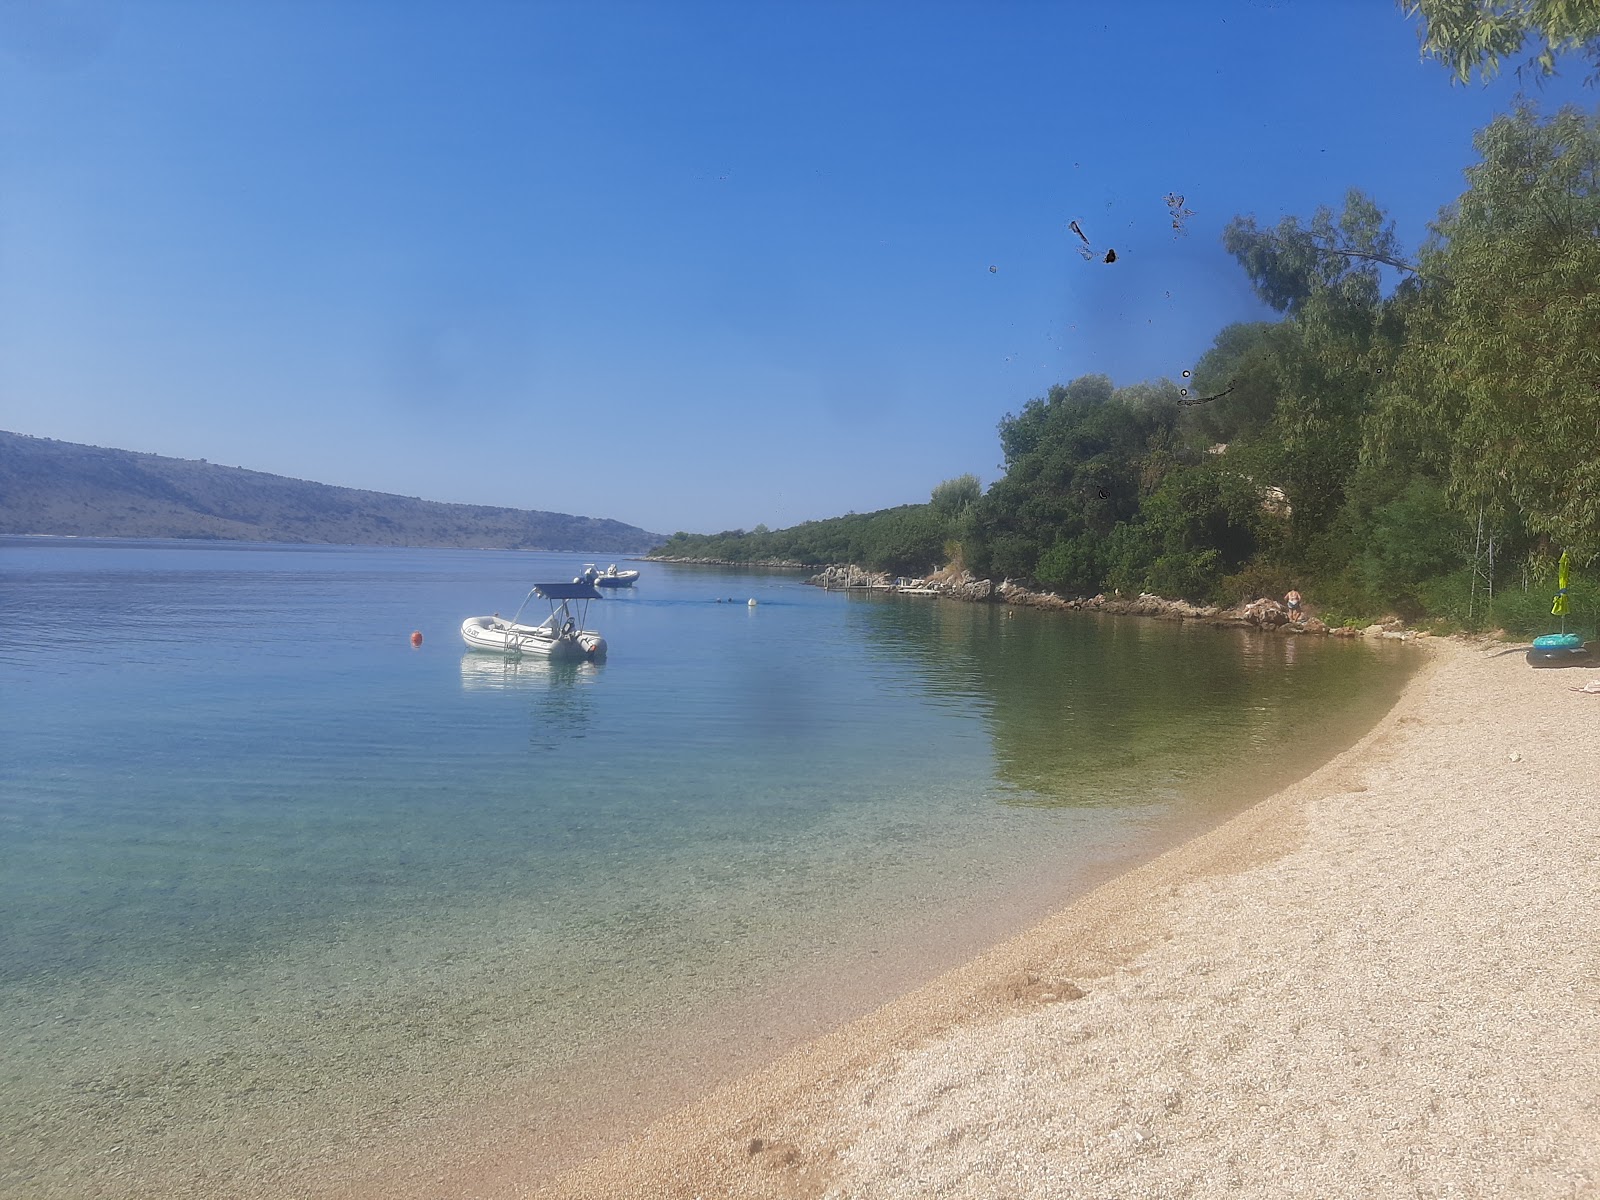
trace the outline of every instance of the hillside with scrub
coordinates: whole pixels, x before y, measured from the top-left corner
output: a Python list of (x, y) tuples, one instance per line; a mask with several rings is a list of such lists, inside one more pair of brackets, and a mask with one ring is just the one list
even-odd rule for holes
[(0, 534), (96, 537), (209, 539), (386, 546), (494, 548), (634, 553), (660, 541), (659, 535), (613, 520), (531, 510), (427, 501), (417, 498), (329, 485), (211, 463), (79, 444), (0, 431)]

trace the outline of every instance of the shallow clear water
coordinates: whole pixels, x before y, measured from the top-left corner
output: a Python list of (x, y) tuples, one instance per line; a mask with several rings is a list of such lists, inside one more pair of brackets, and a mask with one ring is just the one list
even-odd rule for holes
[(456, 629), (464, 615), (513, 610), (534, 580), (571, 578), (585, 558), (559, 554), (0, 539), (0, 1026), (9, 1030), (0, 1108), (0, 1192), (8, 1196), (291, 1194), (282, 1172), (383, 1141), (450, 1101), (489, 1098), (621, 1047), (645, 1025), (667, 1033), (770, 979), (828, 965), (985, 903), (1030, 876), (1088, 874), (1173, 830), (1209, 821), (1351, 739), (1393, 699), (1408, 662), (1366, 646), (908, 598), (822, 593), (793, 575), (645, 564), (639, 587), (593, 604), (589, 621), (612, 645), (604, 664), (517, 663), (464, 651)]

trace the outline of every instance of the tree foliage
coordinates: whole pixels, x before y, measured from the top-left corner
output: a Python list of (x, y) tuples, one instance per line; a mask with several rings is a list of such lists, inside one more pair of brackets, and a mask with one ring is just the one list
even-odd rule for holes
[(1470, 188), (1439, 220), (1424, 259), (1441, 277), (1406, 344), (1396, 381), (1386, 392), (1385, 433), (1403, 430), (1413, 444), (1425, 445), (1447, 477), (1453, 497), (1465, 511), (1483, 507), (1502, 518), (1512, 514), (1534, 534), (1589, 556), (1600, 551), (1600, 212), (1600, 123), (1571, 108), (1544, 122), (1524, 107), (1493, 122), (1475, 141), (1483, 160), (1467, 171)]
[(704, 536), (680, 531), (651, 552), (663, 557), (738, 563), (819, 566), (838, 563), (851, 563), (896, 574), (922, 574), (943, 562), (945, 546), (955, 531), (954, 519), (929, 505), (912, 505), (803, 523), (784, 530), (730, 530)]
[(1212, 346), (1195, 365), (1190, 388), (1195, 401), (1185, 414), (1186, 427), (1213, 443), (1231, 444), (1259, 438), (1266, 432), (1274, 415), (1282, 381), (1279, 370), (1294, 332), (1290, 326), (1272, 321), (1229, 325), (1216, 335)]
[(1405, 303), (1405, 290), (1391, 300), (1385, 293), (1385, 268), (1393, 276), (1411, 269), (1401, 256), (1393, 225), (1371, 199), (1351, 189), (1340, 212), (1320, 206), (1307, 226), (1288, 216), (1272, 229), (1260, 229), (1252, 217), (1238, 217), (1224, 229), (1223, 244), (1241, 264), (1260, 298), (1291, 319), (1271, 342), (1266, 386), (1277, 385), (1270, 432), (1278, 449), (1275, 481), (1287, 493), (1294, 516), (1295, 532), (1302, 545), (1325, 532), (1343, 502), (1343, 484), (1357, 465), (1362, 441), (1362, 424), (1371, 405), (1374, 382), (1396, 354), (1400, 329), (1391, 310)]
[(941, 483), (933, 489), (930, 502), (935, 512), (949, 519), (958, 518), (981, 498), (982, 492), (981, 480), (975, 475), (968, 473)]
[(1589, 83), (1600, 77), (1600, 7), (1591, 0), (1400, 0), (1400, 6), (1408, 17), (1422, 17), (1418, 33), (1423, 57), (1448, 65), (1456, 82), (1468, 82), (1475, 73), (1485, 82), (1498, 75), (1502, 62), (1531, 50), (1530, 56), (1516, 68), (1519, 74), (1528, 70), (1543, 78), (1557, 74), (1556, 59), (1562, 54), (1575, 54), (1588, 60), (1592, 68)]
[[(1119, 387), (1099, 374), (1052, 387), (998, 424), (1005, 473), (985, 493), (970, 475), (939, 484), (926, 504), (745, 538), (725, 556), (737, 559), (757, 545), (770, 557), (922, 570), (941, 555), (989, 578), (1010, 578), (1074, 595), (1116, 589), (1231, 602), (1294, 585), (1328, 608), (1354, 613), (1439, 614), (1529, 626), (1539, 614), (1504, 588), (1507, 578), (1532, 580), (1564, 548), (1585, 565), (1600, 558), (1600, 122), (1573, 109), (1545, 119), (1523, 106), (1481, 131), (1466, 193), (1442, 212), (1426, 245), (1409, 254), (1375, 201), (1355, 190), (1333, 207), (1264, 227), (1245, 215), (1228, 224), (1223, 243), (1280, 320), (1224, 327), (1183, 386), (1162, 380)], [(1476, 591), (1487, 575), (1499, 591), (1487, 610)], [(1497, 571), (1481, 552), (1489, 535), (1496, 541)]]
[(1238, 566), (1256, 547), (1262, 487), (1203, 452), (1183, 433), (1182, 391), (1168, 380), (1117, 389), (1104, 376), (1085, 376), (1049, 391), (1000, 423), (1006, 471), (977, 508), (967, 561), (977, 573), (1031, 580), (1065, 592), (1088, 593), (1109, 586), (1134, 590), (1165, 588), (1173, 595), (1204, 597), (1223, 571)]

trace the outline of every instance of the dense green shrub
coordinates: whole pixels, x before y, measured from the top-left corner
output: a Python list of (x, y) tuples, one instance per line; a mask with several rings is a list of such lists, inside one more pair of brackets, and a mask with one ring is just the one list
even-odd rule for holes
[(1167, 597), (1178, 597), (1203, 602), (1211, 597), (1222, 574), (1222, 560), (1219, 550), (1184, 549), (1160, 554), (1150, 566), (1145, 577), (1145, 590)]
[(1275, 562), (1249, 562), (1237, 571), (1220, 577), (1212, 591), (1212, 599), (1225, 606), (1241, 604), (1260, 597), (1279, 599), (1297, 585), (1296, 576), (1287, 568)]
[(1416, 609), (1462, 628), (1482, 628), (1493, 623), (1487, 594), (1481, 591), (1475, 594), (1473, 590), (1474, 571), (1468, 566), (1455, 571), (1418, 581), (1412, 592), (1416, 600)]
[(1569, 610), (1564, 619), (1551, 613), (1554, 590), (1553, 581), (1543, 585), (1531, 584), (1526, 592), (1519, 584), (1497, 592), (1490, 605), (1488, 618), (1475, 623), (1480, 627), (1497, 627), (1522, 637), (1531, 637), (1563, 630), (1583, 634), (1587, 639), (1596, 637), (1600, 614), (1600, 585), (1593, 581), (1574, 579), (1568, 593)]
[(1100, 539), (1086, 533), (1078, 536), (1060, 538), (1040, 557), (1034, 574), (1038, 581), (1046, 587), (1065, 594), (1092, 594), (1100, 589), (1103, 578), (1103, 563)]
[(1423, 479), (1415, 479), (1400, 495), (1374, 510), (1359, 564), (1365, 584), (1373, 595), (1413, 616), (1424, 609), (1420, 591), (1424, 582), (1448, 574), (1463, 563), (1464, 524), (1450, 508), (1443, 487)]

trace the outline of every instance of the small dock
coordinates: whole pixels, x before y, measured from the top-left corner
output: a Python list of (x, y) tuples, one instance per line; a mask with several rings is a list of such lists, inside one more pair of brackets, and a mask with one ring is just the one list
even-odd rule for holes
[(869, 573), (858, 568), (834, 566), (826, 569), (808, 581), (829, 590), (841, 590), (856, 593), (877, 593), (936, 596), (943, 594), (941, 590), (931, 586), (926, 579), (905, 577), (891, 578), (884, 573)]

